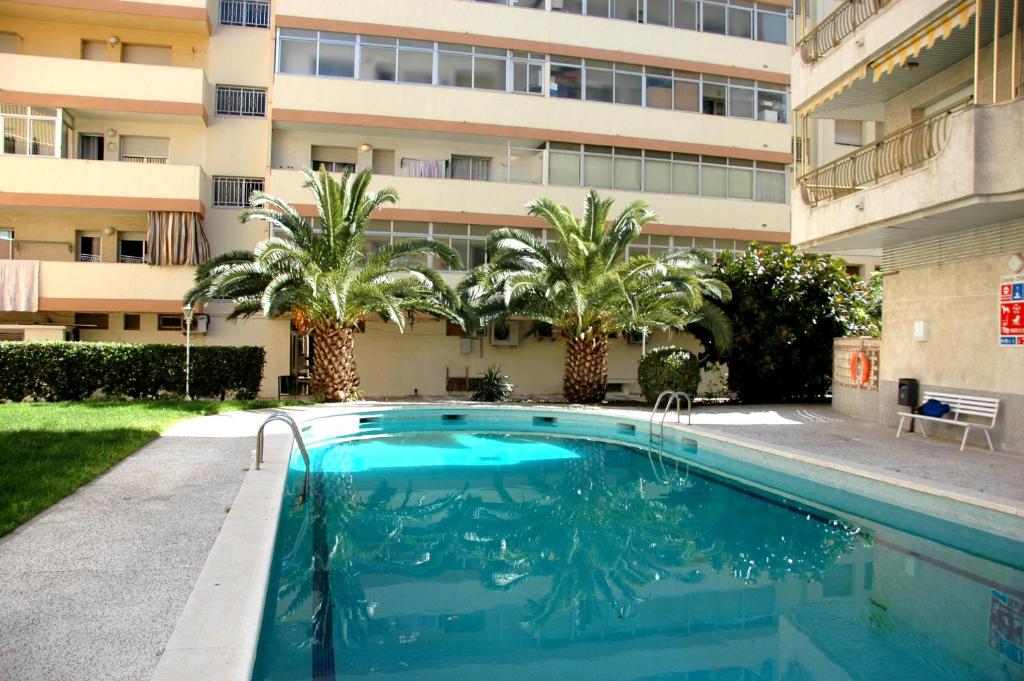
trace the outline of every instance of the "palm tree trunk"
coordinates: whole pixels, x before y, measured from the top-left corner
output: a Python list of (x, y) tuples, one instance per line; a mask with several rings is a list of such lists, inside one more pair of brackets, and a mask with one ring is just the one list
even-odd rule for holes
[(311, 371), (311, 393), (322, 394), (327, 402), (347, 401), (357, 397), (360, 381), (354, 358), (354, 339), (357, 328), (353, 325), (345, 325), (332, 320), (322, 320), (315, 323), (313, 330), (313, 365)]
[(602, 401), (606, 394), (607, 380), (608, 350), (609, 346), (607, 336), (592, 329), (580, 336), (570, 336), (562, 334), (566, 341), (566, 349), (564, 365), (563, 394), (570, 403), (594, 403)]

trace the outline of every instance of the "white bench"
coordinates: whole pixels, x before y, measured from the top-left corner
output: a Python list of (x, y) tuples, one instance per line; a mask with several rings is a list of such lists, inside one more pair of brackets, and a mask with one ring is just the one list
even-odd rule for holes
[[(954, 418), (932, 417), (910, 412), (897, 412), (901, 417), (897, 432), (897, 439), (900, 435), (906, 418), (911, 418), (911, 426), (916, 419), (921, 421), (922, 436), (927, 437), (923, 421), (931, 421), (965, 428), (960, 450), (963, 451), (971, 428), (981, 429), (987, 439), (990, 450), (994, 450), (989, 431), (994, 427), (998, 413), (999, 399), (940, 392), (924, 391), (922, 404), (931, 398), (951, 406), (948, 414), (952, 414)], [(980, 422), (976, 421), (961, 420), (961, 416), (969, 416), (978, 417), (985, 420)]]

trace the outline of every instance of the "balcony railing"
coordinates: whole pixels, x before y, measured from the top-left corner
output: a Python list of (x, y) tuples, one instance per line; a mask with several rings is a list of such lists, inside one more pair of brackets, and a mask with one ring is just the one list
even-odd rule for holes
[(798, 179), (803, 201), (810, 206), (851, 194), (890, 175), (901, 174), (937, 156), (942, 150), (949, 139), (951, 114), (972, 104), (972, 99), (967, 99), (941, 112), (932, 115), (915, 124), (895, 132), (805, 174)]
[(119, 160), (123, 162), (155, 164), (167, 164), (167, 157), (135, 156), (121, 156)]
[(101, 262), (102, 260), (100, 255), (97, 254), (81, 253), (79, 255), (79, 262)]
[(220, 0), (220, 24), (225, 25), (247, 27), (267, 28), (269, 24), (270, 7), (268, 0)]
[(145, 259), (141, 256), (135, 256), (123, 254), (119, 256), (119, 262), (129, 264), (145, 264)]
[(808, 32), (798, 43), (802, 59), (806, 64), (816, 62), (839, 44), (862, 24), (882, 8), (896, 0), (847, 0)]

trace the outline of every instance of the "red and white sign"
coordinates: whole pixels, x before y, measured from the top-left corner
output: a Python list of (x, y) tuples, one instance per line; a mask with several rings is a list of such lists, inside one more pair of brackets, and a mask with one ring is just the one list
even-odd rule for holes
[(1000, 285), (999, 316), (999, 334), (1001, 346), (1009, 346), (1024, 347), (1024, 274), (1002, 278)]

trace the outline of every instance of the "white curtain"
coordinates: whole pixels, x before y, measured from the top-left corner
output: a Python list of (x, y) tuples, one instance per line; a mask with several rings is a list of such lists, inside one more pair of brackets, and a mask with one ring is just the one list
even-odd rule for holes
[(38, 312), (38, 302), (39, 260), (0, 260), (0, 312)]

